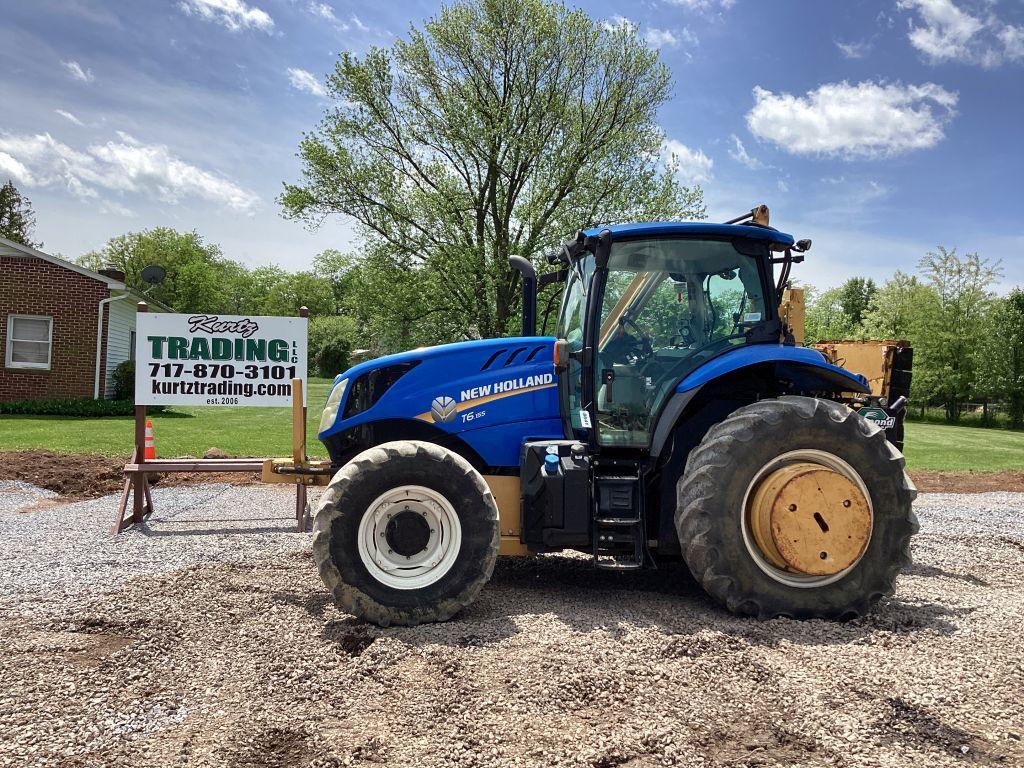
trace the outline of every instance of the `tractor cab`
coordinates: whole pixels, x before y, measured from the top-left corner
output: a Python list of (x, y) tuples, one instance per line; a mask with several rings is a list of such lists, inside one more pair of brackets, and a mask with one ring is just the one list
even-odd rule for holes
[[(706, 224), (667, 224), (610, 228), (611, 241), (603, 271), (595, 278), (601, 234), (584, 235), (582, 243), (575, 242), (559, 257), (567, 261), (567, 281), (556, 330), (566, 355), (563, 400), (565, 414), (574, 435), (589, 435), (591, 428), (597, 445), (646, 449), (650, 446), (657, 417), (679, 383), (704, 362), (742, 345), (779, 341), (776, 290), (772, 283), (771, 246), (792, 247), (792, 239), (773, 230)], [(586, 249), (587, 238), (593, 238), (594, 253)]]

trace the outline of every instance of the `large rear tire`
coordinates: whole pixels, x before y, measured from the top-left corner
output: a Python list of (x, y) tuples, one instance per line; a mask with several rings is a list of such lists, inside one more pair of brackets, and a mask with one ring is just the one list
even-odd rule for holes
[(356, 456), (337, 473), (325, 491), (316, 514), (313, 549), (316, 564), (336, 603), (345, 611), (379, 625), (409, 625), (447, 620), (471, 602), (492, 575), (500, 540), (497, 506), (483, 477), (462, 456), (435, 444), (418, 441), (395, 441), (371, 448)]
[[(882, 597), (893, 593), (896, 576), (910, 562), (909, 539), (919, 528), (911, 506), (917, 490), (904, 471), (904, 457), (886, 440), (884, 431), (838, 402), (805, 397), (788, 397), (762, 401), (739, 409), (712, 428), (690, 456), (678, 486), (676, 526), (685, 559), (695, 578), (711, 596), (734, 612), (766, 619), (775, 617), (847, 619), (863, 615)], [(829, 508), (829, 493), (836, 502)]]

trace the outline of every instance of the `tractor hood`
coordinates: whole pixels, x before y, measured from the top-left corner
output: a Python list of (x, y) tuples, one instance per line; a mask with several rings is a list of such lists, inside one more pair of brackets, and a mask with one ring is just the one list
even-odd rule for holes
[(419, 422), (450, 434), (533, 421), (559, 419), (557, 384), (553, 363), (553, 337), (521, 337), (471, 341), (423, 348), (379, 358), (356, 365), (335, 379), (333, 388), (345, 387), (331, 424), (322, 424), (318, 437), (323, 440), (366, 423), (398, 420)]

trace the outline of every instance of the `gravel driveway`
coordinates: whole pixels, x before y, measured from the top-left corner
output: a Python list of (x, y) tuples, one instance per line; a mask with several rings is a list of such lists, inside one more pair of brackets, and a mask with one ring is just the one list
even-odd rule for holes
[(156, 489), (154, 517), (144, 528), (109, 537), (116, 497), (67, 505), (30, 486), (5, 482), (0, 496), (0, 766), (325, 766), (358, 765), (451, 766), (864, 765), (1024, 765), (1024, 494), (921, 495), (916, 505), (923, 527), (914, 544), (915, 566), (900, 579), (897, 594), (864, 619), (846, 624), (738, 619), (712, 606), (680, 566), (635, 575), (598, 572), (579, 556), (500, 560), (491, 583), (473, 606), (448, 624), (386, 630), (359, 624), (333, 607), (310, 561), (310, 536), (291, 532), (291, 492), (286, 488), (219, 485)]

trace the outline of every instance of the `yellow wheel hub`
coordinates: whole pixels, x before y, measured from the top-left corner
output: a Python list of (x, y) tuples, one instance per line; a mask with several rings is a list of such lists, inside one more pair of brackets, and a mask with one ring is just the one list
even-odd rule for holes
[(868, 502), (858, 485), (844, 475), (826, 466), (810, 462), (800, 462), (783, 466), (764, 477), (755, 489), (747, 511), (749, 529), (765, 560), (776, 567), (791, 572), (813, 576), (833, 575), (850, 567), (862, 556), (870, 539), (872, 516)]

